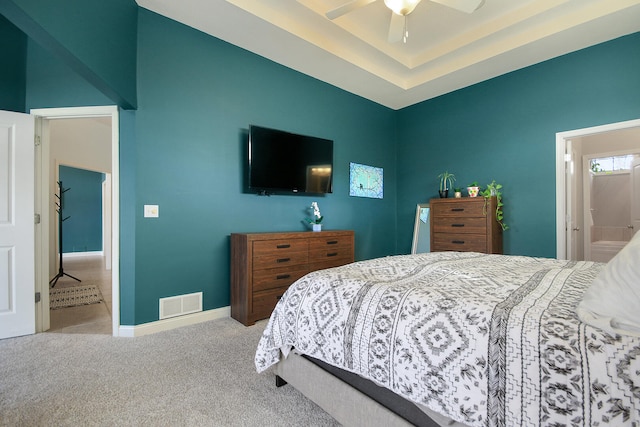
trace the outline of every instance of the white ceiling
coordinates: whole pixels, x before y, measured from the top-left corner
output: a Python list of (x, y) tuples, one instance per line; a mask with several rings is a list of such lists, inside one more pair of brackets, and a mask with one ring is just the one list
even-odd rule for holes
[(399, 109), (505, 73), (583, 48), (625, 35), (640, 31), (640, 0), (486, 0), (484, 5), (472, 14), (467, 14), (427, 0), (423, 0), (408, 18), (409, 37), (407, 42), (389, 43), (387, 37), (391, 11), (379, 0), (332, 21), (325, 17), (325, 13), (351, 0), (136, 0), (140, 6), (204, 32), (296, 70), (393, 109)]

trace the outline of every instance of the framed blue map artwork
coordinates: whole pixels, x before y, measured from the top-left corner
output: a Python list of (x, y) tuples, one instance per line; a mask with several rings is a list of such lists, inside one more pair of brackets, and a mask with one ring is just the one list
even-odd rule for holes
[(350, 196), (376, 198), (383, 199), (383, 168), (381, 168), (354, 163), (350, 163)]

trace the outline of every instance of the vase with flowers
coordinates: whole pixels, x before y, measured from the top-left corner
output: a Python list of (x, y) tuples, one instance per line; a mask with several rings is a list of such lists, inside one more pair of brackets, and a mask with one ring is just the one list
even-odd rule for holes
[(323, 216), (321, 215), (318, 203), (314, 201), (309, 208), (309, 209), (313, 210), (313, 214), (311, 218), (307, 218), (307, 222), (312, 226), (312, 230), (316, 232), (321, 231), (322, 225)]

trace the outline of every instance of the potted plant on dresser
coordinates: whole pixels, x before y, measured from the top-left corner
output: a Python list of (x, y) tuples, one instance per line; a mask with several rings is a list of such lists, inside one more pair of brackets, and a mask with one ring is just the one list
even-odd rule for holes
[(448, 191), (455, 181), (455, 175), (446, 171), (439, 175), (440, 181), (439, 192), (440, 198), (448, 198)]
[(467, 190), (469, 197), (477, 197), (479, 193), (479, 185), (477, 181), (475, 181), (473, 182), (467, 186)]
[(481, 195), (485, 198), (485, 211), (487, 204), (487, 200), (491, 197), (495, 196), (497, 201), (495, 214), (497, 222), (499, 223), (503, 231), (509, 228), (504, 222), (504, 213), (502, 208), (504, 205), (502, 201), (502, 185), (497, 183), (494, 179), (489, 185), (487, 185), (486, 189), (482, 191)]

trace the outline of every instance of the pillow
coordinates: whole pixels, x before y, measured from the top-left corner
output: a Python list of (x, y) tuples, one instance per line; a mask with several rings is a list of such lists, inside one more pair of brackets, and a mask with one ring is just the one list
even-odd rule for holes
[(618, 334), (629, 335), (640, 337), (640, 232), (637, 232), (629, 243), (612, 259), (606, 265), (587, 290), (577, 308), (577, 313), (581, 321), (605, 331), (613, 335)]

